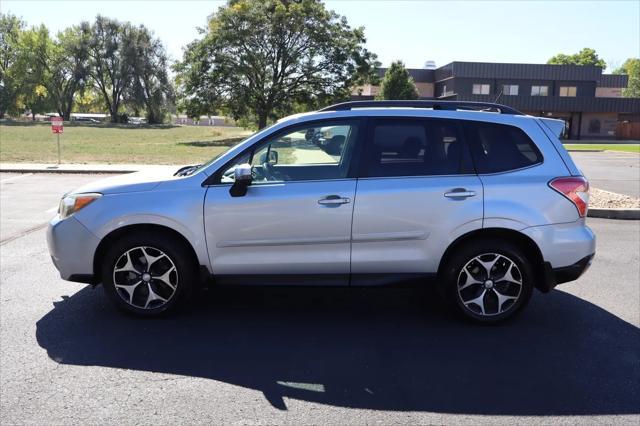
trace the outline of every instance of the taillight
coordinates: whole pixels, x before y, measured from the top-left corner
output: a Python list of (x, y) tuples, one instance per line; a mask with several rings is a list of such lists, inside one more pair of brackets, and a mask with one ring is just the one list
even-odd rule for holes
[(585, 217), (588, 209), (589, 195), (589, 184), (586, 178), (580, 176), (578, 177), (562, 177), (556, 178), (549, 182), (549, 186), (573, 202), (577, 209), (580, 217)]

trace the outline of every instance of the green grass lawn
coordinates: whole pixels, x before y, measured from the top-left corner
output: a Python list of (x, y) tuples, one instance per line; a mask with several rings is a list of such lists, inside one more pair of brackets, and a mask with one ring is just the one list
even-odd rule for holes
[(564, 144), (565, 148), (569, 150), (599, 150), (620, 151), (625, 152), (640, 153), (640, 144)]
[[(229, 127), (146, 125), (77, 124), (65, 123), (64, 132), (61, 136), (62, 163), (135, 163), (158, 164), (187, 164), (203, 162), (232, 146), (252, 132), (239, 128)], [(24, 162), (51, 163), (57, 161), (57, 152), (56, 137), (51, 131), (49, 123), (11, 122), (2, 122), (0, 126), (0, 162)]]

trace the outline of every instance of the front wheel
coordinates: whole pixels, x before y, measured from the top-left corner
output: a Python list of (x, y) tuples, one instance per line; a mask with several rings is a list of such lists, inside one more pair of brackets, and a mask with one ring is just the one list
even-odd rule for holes
[(485, 324), (501, 322), (515, 315), (525, 307), (531, 296), (533, 288), (533, 275), (529, 261), (520, 249), (503, 241), (484, 240), (474, 242), (472, 246), (466, 247), (458, 251), (449, 261), (444, 273), (444, 283), (447, 296), (459, 313), (476, 322)]
[(111, 247), (104, 258), (102, 268), (102, 280), (106, 292), (114, 303), (120, 308), (140, 316), (158, 316), (174, 309), (188, 298), (196, 275), (192, 260), (186, 255), (189, 251), (181, 244), (170, 237), (159, 234), (138, 233), (121, 238)]

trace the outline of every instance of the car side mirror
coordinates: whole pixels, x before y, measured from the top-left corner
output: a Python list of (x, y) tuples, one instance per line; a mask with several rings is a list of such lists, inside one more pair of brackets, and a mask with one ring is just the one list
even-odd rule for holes
[(252, 166), (246, 163), (237, 166), (234, 170), (234, 182), (230, 190), (230, 195), (233, 197), (237, 197), (246, 195), (248, 187), (251, 185), (253, 177), (252, 176)]

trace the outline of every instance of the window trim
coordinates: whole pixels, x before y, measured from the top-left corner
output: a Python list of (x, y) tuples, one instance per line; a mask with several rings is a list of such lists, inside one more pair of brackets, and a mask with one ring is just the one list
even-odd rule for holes
[(239, 158), (253, 151), (252, 156), (255, 151), (256, 147), (270, 139), (276, 138), (293, 131), (297, 128), (302, 128), (315, 125), (317, 123), (334, 123), (347, 122), (356, 123), (358, 127), (358, 134), (354, 142), (353, 151), (348, 167), (346, 176), (337, 178), (323, 179), (313, 179), (290, 181), (275, 181), (267, 183), (269, 184), (285, 184), (297, 182), (317, 182), (343, 180), (350, 180), (357, 177), (357, 165), (359, 158), (358, 152), (362, 146), (367, 127), (365, 117), (335, 117), (333, 118), (327, 118), (315, 119), (292, 124), (267, 135), (256, 141), (229, 160), (223, 164), (202, 183), (202, 186), (232, 186), (233, 182), (220, 182), (222, 173), (233, 163)]
[[(368, 118), (367, 125), (367, 129), (361, 142), (361, 149), (359, 157), (361, 161), (357, 170), (357, 179), (388, 179), (411, 178), (435, 178), (450, 177), (473, 176), (477, 175), (475, 164), (462, 127), (462, 122), (469, 121), (453, 118), (429, 117), (411, 116), (374, 116)], [(369, 164), (366, 157), (368, 152), (367, 148), (371, 145), (368, 142), (373, 140), (373, 134), (375, 127), (377, 121), (382, 121), (384, 120), (409, 121), (415, 121), (423, 123), (428, 122), (450, 122), (456, 129), (459, 139), (462, 144), (462, 156), (460, 166), (461, 173), (451, 174), (408, 175), (394, 176), (369, 176), (368, 171)], [(469, 170), (465, 169), (464, 165), (465, 153), (469, 161)]]

